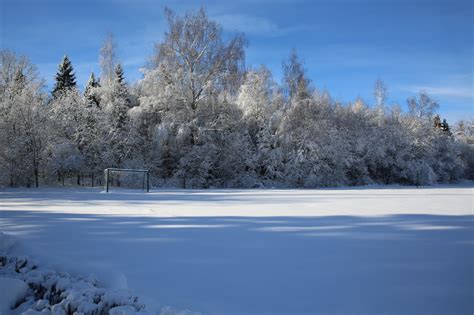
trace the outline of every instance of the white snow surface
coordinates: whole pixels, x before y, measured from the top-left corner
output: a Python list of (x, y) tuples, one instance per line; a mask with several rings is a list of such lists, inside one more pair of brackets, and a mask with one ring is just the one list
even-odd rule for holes
[[(124, 288), (102, 288), (100, 282), (92, 275), (86, 278), (82, 273), (72, 274), (51, 269), (27, 256), (18, 257), (11, 254), (16, 251), (14, 246), (5, 246), (4, 239), (12, 239), (13, 237), (0, 232), (0, 315), (65, 315), (69, 314), (84, 315), (151, 315), (145, 309), (145, 305), (141, 304), (136, 297), (128, 290)], [(152, 312), (161, 315), (182, 315), (183, 311), (177, 311), (169, 307), (163, 307), (162, 310)], [(190, 313), (190, 315), (195, 315), (198, 313)], [(17, 246), (21, 242), (15, 242)]]
[(27, 284), (23, 281), (19, 279), (6, 277), (0, 277), (0, 314), (5, 314), (12, 308), (16, 306), (18, 302), (22, 301), (25, 298), (28, 288)]
[[(59, 271), (82, 275), (103, 285), (106, 290), (129, 290), (139, 297), (149, 313), (164, 314), (253, 314), (468, 314), (473, 313), (473, 186), (469, 184), (420, 188), (395, 186), (306, 190), (155, 190), (148, 194), (135, 191), (114, 191), (106, 195), (99, 189), (0, 189), (0, 230), (19, 239), (19, 246), (9, 238), (0, 238), (0, 250), (8, 249), (15, 255), (30, 255)], [(130, 309), (122, 307), (113, 311), (114, 315), (128, 314)]]

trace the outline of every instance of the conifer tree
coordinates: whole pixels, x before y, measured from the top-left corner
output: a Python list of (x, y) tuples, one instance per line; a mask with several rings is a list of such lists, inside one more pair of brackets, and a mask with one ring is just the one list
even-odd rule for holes
[(73, 72), (72, 64), (66, 54), (58, 67), (58, 71), (55, 77), (56, 82), (52, 93), (55, 98), (59, 96), (59, 95), (67, 90), (75, 88), (77, 87), (75, 75)]
[(117, 64), (114, 71), (115, 71), (115, 80), (118, 84), (123, 85), (125, 84), (124, 74), (123, 69), (121, 65), (122, 64)]
[(114, 80), (113, 80), (111, 85), (106, 84), (101, 86), (103, 98), (101, 100), (101, 107), (103, 105), (106, 121), (107, 137), (108, 149), (105, 153), (109, 162), (113, 165), (121, 166), (126, 158), (128, 149), (129, 118), (127, 114), (131, 104), (129, 92), (127, 84), (125, 82), (124, 74), (121, 65), (117, 64), (113, 71)]
[(129, 96), (128, 89), (127, 85), (125, 81), (124, 72), (122, 67), (121, 64), (117, 64), (114, 71), (115, 77), (115, 82), (114, 87), (113, 94), (115, 101), (125, 105), (126, 108), (130, 107), (131, 103)]
[(434, 128), (437, 129), (441, 130), (446, 133), (450, 135), (451, 135), (449, 124), (448, 124), (446, 119), (443, 119), (442, 123), (439, 115), (436, 115), (434, 119)]
[(95, 91), (96, 88), (99, 87), (99, 84), (95, 77), (94, 73), (92, 72), (90, 76), (87, 84), (84, 91), (84, 97), (87, 105), (89, 106), (94, 105), (98, 107), (99, 107), (99, 103), (100, 101)]
[(451, 134), (449, 124), (448, 124), (446, 119), (443, 119), (443, 122), (441, 124), (441, 129), (445, 132), (450, 135)]

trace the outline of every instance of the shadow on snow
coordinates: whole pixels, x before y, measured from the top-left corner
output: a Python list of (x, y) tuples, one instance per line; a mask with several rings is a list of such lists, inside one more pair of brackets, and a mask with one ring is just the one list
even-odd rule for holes
[[(465, 314), (472, 312), (473, 280), (473, 216), (398, 215), (378, 217), (334, 216), (318, 217), (180, 217), (166, 218), (141, 216), (137, 217), (55, 213), (32, 211), (2, 211), (0, 215), (0, 231), (17, 234), (44, 255), (76, 262), (87, 270), (96, 264), (122, 271), (128, 280), (129, 286), (139, 295), (174, 306), (210, 314)], [(121, 198), (112, 194), (103, 198)]]

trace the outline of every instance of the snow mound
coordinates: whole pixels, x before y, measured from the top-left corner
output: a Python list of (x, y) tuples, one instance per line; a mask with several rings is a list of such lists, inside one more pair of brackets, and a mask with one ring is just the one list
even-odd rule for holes
[(24, 281), (14, 278), (0, 278), (0, 292), (2, 292), (0, 295), (0, 314), (6, 314), (8, 311), (16, 306), (18, 302), (22, 301), (25, 297), (28, 290), (28, 287)]
[[(17, 243), (16, 237), (0, 232), (0, 315), (130, 315), (151, 315), (145, 309), (145, 305), (139, 302), (137, 297), (132, 294), (129, 290), (124, 288), (114, 289), (103, 288), (92, 274), (86, 277), (81, 275), (73, 275), (66, 272), (60, 272), (46, 268), (27, 256), (16, 256), (7, 254)], [(200, 315), (200, 313), (193, 313), (187, 310), (181, 311), (168, 307), (163, 307), (159, 313), (161, 315)]]
[(129, 291), (124, 289), (108, 290), (100, 287), (93, 279), (61, 272), (46, 269), (39, 266), (27, 257), (0, 256), (0, 285), (8, 287), (9, 295), (7, 300), (0, 300), (2, 307), (12, 309), (18, 314), (31, 315), (39, 312), (43, 315), (62, 315), (78, 313), (85, 315), (95, 315), (108, 314), (110, 310), (119, 306), (127, 306), (128, 313), (113, 313), (117, 315), (125, 315), (138, 313), (143, 310), (145, 306), (138, 302), (138, 298), (132, 295)]

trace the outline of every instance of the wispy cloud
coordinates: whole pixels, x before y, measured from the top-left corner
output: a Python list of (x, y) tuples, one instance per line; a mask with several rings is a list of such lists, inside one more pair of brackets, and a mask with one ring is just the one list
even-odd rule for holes
[(429, 94), (437, 96), (445, 96), (463, 98), (467, 98), (471, 99), (474, 98), (474, 95), (472, 87), (466, 86), (440, 86), (418, 85), (413, 85), (402, 87), (402, 89), (413, 93), (417, 93), (420, 91), (424, 91)]
[(261, 17), (244, 14), (223, 14), (211, 17), (223, 26), (224, 30), (233, 31), (237, 31), (245, 33), (251, 35), (270, 36), (272, 37), (286, 35), (294, 31), (303, 29), (303, 26), (289, 27), (283, 27), (270, 20), (271, 19)]

